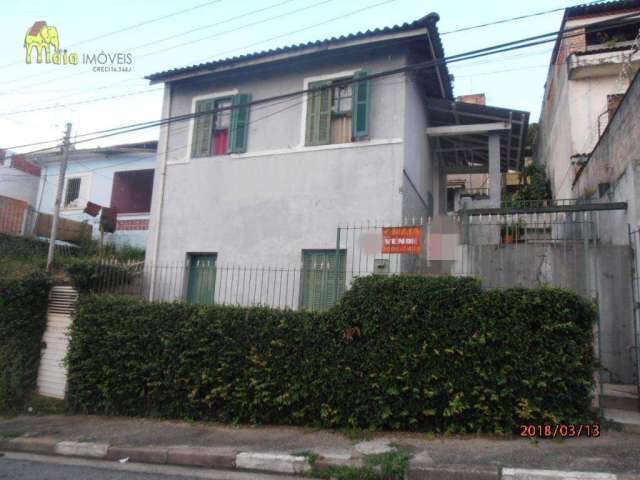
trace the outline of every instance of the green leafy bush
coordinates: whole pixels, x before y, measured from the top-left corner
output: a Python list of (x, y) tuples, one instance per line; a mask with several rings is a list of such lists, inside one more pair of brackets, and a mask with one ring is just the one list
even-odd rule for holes
[(43, 274), (32, 274), (20, 280), (0, 279), (0, 412), (15, 411), (20, 408), (30, 393), (35, 389), (42, 345), (42, 338), (46, 325), (46, 314), (50, 284), (49, 279)]
[(88, 296), (81, 300), (72, 329), (72, 338), (68, 357), (69, 377), (68, 398), (71, 408), (78, 412), (242, 422), (308, 425), (342, 428), (401, 429), (429, 431), (508, 431), (522, 423), (584, 421), (588, 415), (593, 368), (591, 328), (596, 314), (593, 305), (570, 292), (556, 289), (516, 289), (484, 292), (476, 279), (372, 276), (358, 279), (336, 307), (324, 313), (284, 310), (217, 306), (201, 307), (175, 303), (146, 303), (117, 296)]
[(101, 291), (106, 291), (111, 286), (119, 286), (127, 284), (131, 281), (131, 275), (126, 266), (118, 264), (111, 264), (105, 263), (98, 259), (73, 259), (68, 261), (64, 267), (65, 272), (75, 288), (82, 292)]

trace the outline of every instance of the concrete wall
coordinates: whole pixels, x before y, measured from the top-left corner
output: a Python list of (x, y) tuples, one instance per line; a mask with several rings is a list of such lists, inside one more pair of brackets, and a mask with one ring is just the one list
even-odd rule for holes
[(540, 127), (536, 152), (536, 160), (546, 165), (547, 172), (551, 185), (554, 198), (570, 198), (571, 184), (571, 156), (575, 153), (572, 140), (572, 104), (569, 89), (569, 82), (564, 68), (552, 65), (545, 87), (544, 98), (540, 121)]
[(607, 377), (604, 381), (631, 383), (635, 382), (635, 374), (633, 350), (634, 338), (631, 283), (630, 278), (630, 251), (628, 247), (615, 245), (589, 245), (585, 248), (582, 244), (541, 243), (536, 244), (488, 245), (463, 245), (458, 248), (458, 259), (454, 270), (457, 274), (472, 275), (481, 278), (486, 288), (499, 288), (517, 286), (530, 287), (549, 285), (570, 289), (588, 298), (597, 298), (599, 312), (601, 360)]
[[(114, 173), (122, 171), (137, 170), (154, 168), (156, 161), (156, 153), (130, 153), (109, 156), (90, 154), (83, 156), (72, 155), (68, 165), (66, 176), (68, 178), (78, 175), (82, 177), (82, 182), (89, 182), (87, 198), (83, 198), (83, 203), (90, 201), (105, 206), (110, 206)], [(43, 165), (42, 177), (37, 205), (42, 213), (52, 213), (54, 205), (60, 165), (57, 161)], [(105, 241), (114, 242), (119, 245), (125, 244), (145, 248), (147, 241), (147, 230), (127, 230), (105, 235)], [(79, 221), (85, 221), (93, 226), (93, 234), (95, 238), (99, 238), (99, 216), (94, 218), (82, 212), (83, 208), (61, 208), (61, 217)], [(150, 215), (121, 215), (118, 219), (148, 219)]]
[(9, 167), (10, 166), (0, 165), (0, 196), (3, 196), (27, 202), (29, 206), (34, 207), (36, 202), (40, 178), (20, 170)]
[[(251, 107), (247, 153), (189, 159), (189, 133), (192, 121), (162, 129), (159, 144), (159, 162), (167, 158), (166, 176), (158, 165), (152, 210), (150, 246), (155, 251), (158, 224), (157, 253), (150, 260), (159, 264), (184, 261), (188, 252), (217, 253), (220, 264), (263, 265), (299, 265), (303, 249), (334, 249), (336, 244), (336, 229), (339, 224), (374, 221), (396, 224), (401, 222), (404, 204), (408, 210), (417, 208), (414, 200), (405, 200), (402, 169), (405, 162), (404, 136), (407, 80), (401, 75), (371, 81), (370, 140), (344, 144), (304, 147), (304, 133), (306, 98), (296, 97), (283, 103)], [(347, 76), (364, 67), (371, 73), (403, 65), (406, 61), (402, 52), (380, 50), (355, 58), (344, 55), (331, 61), (305, 63), (294, 69), (279, 70), (274, 68), (257, 77), (240, 75), (215, 82), (205, 79), (182, 82), (172, 86), (173, 95), (166, 94), (163, 115), (191, 114), (195, 97), (225, 93), (250, 93), (254, 100), (303, 89), (308, 81), (333, 76)], [(422, 189), (426, 178), (416, 156), (411, 163)]]

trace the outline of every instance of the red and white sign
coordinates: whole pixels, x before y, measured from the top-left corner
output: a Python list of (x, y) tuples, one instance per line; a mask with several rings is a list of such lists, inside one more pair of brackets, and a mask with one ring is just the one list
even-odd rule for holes
[(391, 227), (383, 228), (383, 246), (382, 253), (418, 254), (420, 254), (422, 242), (422, 227)]

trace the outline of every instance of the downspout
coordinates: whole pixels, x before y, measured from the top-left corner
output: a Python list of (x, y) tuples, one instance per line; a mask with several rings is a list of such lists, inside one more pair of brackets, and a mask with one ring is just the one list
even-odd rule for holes
[[(152, 301), (155, 295), (155, 288), (157, 267), (156, 267), (159, 250), (160, 240), (161, 220), (164, 202), (164, 193), (166, 181), (166, 174), (168, 154), (170, 122), (162, 126), (162, 133), (164, 134), (160, 167), (160, 176), (158, 184), (158, 204), (155, 215), (155, 228), (152, 248), (151, 273), (151, 282), (149, 294), (149, 300)], [(169, 83), (165, 85), (164, 99), (163, 118), (170, 118), (172, 111), (172, 84)]]

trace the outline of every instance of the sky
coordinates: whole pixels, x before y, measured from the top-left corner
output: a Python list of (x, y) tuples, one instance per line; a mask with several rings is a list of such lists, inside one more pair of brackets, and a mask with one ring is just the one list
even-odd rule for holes
[[(0, 10), (4, 32), (0, 58), (0, 149), (60, 138), (67, 122), (73, 123), (71, 136), (161, 118), (162, 86), (149, 84), (143, 77), (151, 73), (226, 57), (413, 21), (431, 12), (440, 14), (438, 25), (446, 56), (452, 55), (537, 34), (552, 32), (560, 27), (562, 11), (458, 33), (446, 33), (452, 30), (576, 4), (565, 0), (186, 0), (180, 2), (165, 0), (112, 0), (107, 2), (86, 0), (32, 0), (4, 2)], [(454, 76), (454, 95), (486, 93), (487, 104), (529, 111), (533, 122), (538, 119), (552, 43), (453, 64), (448, 67)], [(35, 22), (43, 20), (57, 28), (61, 48), (79, 55), (79, 65), (25, 64), (25, 33)], [(92, 56), (102, 54), (131, 54), (130, 71), (95, 72), (91, 65), (81, 64), (85, 55)], [(81, 144), (87, 147), (157, 139), (158, 132), (155, 128)], [(14, 148), (19, 153), (45, 146)]]

